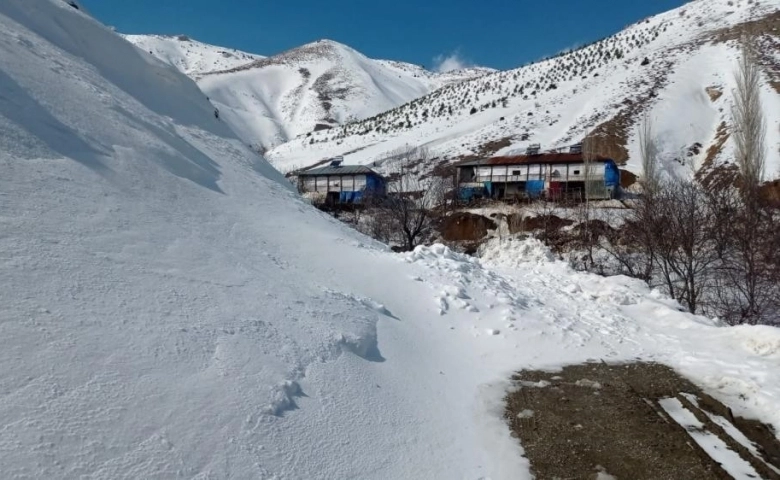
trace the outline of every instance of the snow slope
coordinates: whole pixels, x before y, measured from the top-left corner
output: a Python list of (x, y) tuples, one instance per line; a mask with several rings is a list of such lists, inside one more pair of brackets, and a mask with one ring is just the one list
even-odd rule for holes
[(235, 68), (263, 58), (263, 56), (253, 54), (233, 49), (214, 46), (200, 42), (183, 35), (174, 36), (154, 35), (125, 35), (126, 39), (140, 48), (163, 61), (172, 65), (189, 76), (196, 78), (209, 72)]
[(370, 59), (348, 46), (329, 40), (315, 42), (266, 58), (258, 58), (251, 62), (243, 62), (245, 53), (233, 52), (229, 62), (219, 59), (220, 68), (212, 68), (212, 58), (226, 49), (177, 38), (131, 35), (127, 39), (196, 79), (200, 87), (220, 110), (223, 119), (249, 144), (261, 151), (310, 132), (319, 124), (330, 127), (372, 116), (403, 104), (446, 85), (483, 75), (493, 70), (476, 68), (446, 73), (435, 73), (418, 66), (400, 62)]
[(0, 468), (7, 479), (28, 478), (530, 478), (527, 465), (502, 420), (502, 400), (511, 371), (527, 367), (551, 367), (590, 358), (611, 361), (644, 358), (669, 363), (741, 412), (779, 425), (780, 331), (769, 328), (718, 328), (709, 320), (679, 312), (677, 305), (624, 278), (605, 279), (573, 272), (534, 243), (492, 244), (484, 253), (484, 262), (435, 246), (397, 255), (304, 204), (282, 177), (217, 119), (196, 84), (169, 65), (141, 52), (95, 21), (58, 0), (4, 0), (0, 5), (0, 362)]
[(780, 62), (775, 52), (780, 42), (780, 0), (695, 0), (679, 8), (639, 22), (606, 39), (563, 55), (510, 71), (498, 72), (442, 89), (373, 118), (285, 143), (268, 152), (268, 157), (279, 169), (312, 164), (335, 155), (344, 155), (347, 163), (368, 164), (405, 145), (427, 146), (435, 158), (455, 160), (466, 156), (500, 154), (525, 149), (529, 144), (540, 143), (544, 149), (567, 147), (596, 132), (610, 136), (600, 150), (641, 174), (636, 138), (639, 119), (645, 114), (654, 121), (665, 169), (674, 175), (707, 165), (720, 165), (731, 157), (733, 142), (728, 140), (710, 154), (709, 147), (719, 145), (719, 127), (731, 123), (733, 75), (738, 56), (734, 40), (738, 26), (750, 21), (762, 33), (757, 42), (766, 76), (763, 91), (767, 128), (768, 174), (780, 175)]

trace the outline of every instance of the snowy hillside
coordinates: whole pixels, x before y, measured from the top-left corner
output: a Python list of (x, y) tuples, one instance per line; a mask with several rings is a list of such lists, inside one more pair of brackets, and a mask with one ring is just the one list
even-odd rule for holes
[(213, 46), (191, 39), (185, 35), (173, 36), (151, 35), (125, 35), (125, 38), (137, 46), (192, 77), (197, 78), (209, 72), (235, 68), (263, 58), (262, 56), (248, 53), (233, 49)]
[(590, 359), (617, 361), (639, 358), (669, 364), (741, 413), (780, 426), (780, 331), (770, 328), (720, 328), (709, 320), (682, 313), (676, 304), (624, 277), (607, 279), (574, 272), (534, 242), (492, 243), (482, 261), (455, 253), (439, 245), (402, 255), (393, 253), (303, 203), (281, 176), (213, 116), (213, 108), (194, 82), (169, 65), (137, 49), (105, 27), (61, 0), (3, 0), (0, 4), (0, 369), (0, 471), (6, 479), (37, 478), (271, 478), (288, 479), (531, 478), (522, 449), (503, 422), (503, 402), (511, 372), (526, 367), (548, 368)]
[[(200, 87), (220, 110), (223, 119), (248, 143), (262, 150), (278, 145), (298, 136), (312, 132), (316, 128), (328, 128), (369, 117), (396, 107), (444, 86), (483, 75), (493, 70), (477, 68), (445, 73), (435, 73), (408, 63), (370, 59), (348, 46), (328, 40), (308, 44), (271, 57), (244, 62), (240, 52), (232, 52), (227, 61), (219, 58), (226, 49), (175, 38), (139, 36), (131, 35), (127, 39), (196, 79)], [(211, 69), (215, 56), (223, 67)]]
[(716, 165), (730, 158), (733, 143), (723, 136), (729, 123), (737, 53), (735, 42), (739, 26), (750, 25), (759, 35), (756, 40), (766, 75), (763, 102), (768, 119), (768, 172), (777, 176), (780, 166), (780, 58), (777, 54), (780, 37), (780, 0), (696, 0), (680, 8), (636, 23), (613, 36), (564, 55), (510, 71), (499, 72), (443, 89), (372, 118), (336, 129), (296, 139), (267, 153), (271, 161), (283, 171), (292, 166), (309, 165), (328, 157), (344, 154), (346, 163), (370, 163), (402, 145), (426, 145), (440, 160), (505, 153), (539, 142), (545, 149), (568, 146), (595, 132), (608, 134), (611, 140), (603, 146), (604, 153), (628, 164), (627, 168), (639, 173), (635, 135), (638, 119), (646, 113), (655, 122), (665, 169), (672, 171), (702, 165)]

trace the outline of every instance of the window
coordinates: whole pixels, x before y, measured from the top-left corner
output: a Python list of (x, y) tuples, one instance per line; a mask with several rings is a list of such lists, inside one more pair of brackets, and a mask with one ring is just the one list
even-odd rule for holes
[(512, 172), (512, 176), (519, 176), (521, 175), (521, 171), (519, 170), (513, 170)]
[(580, 174), (580, 170), (574, 170), (573, 173), (574, 175), (578, 175)]

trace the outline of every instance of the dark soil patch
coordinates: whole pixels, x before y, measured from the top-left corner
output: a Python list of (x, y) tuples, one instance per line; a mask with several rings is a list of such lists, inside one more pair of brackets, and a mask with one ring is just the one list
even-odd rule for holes
[(737, 173), (736, 167), (732, 164), (715, 165), (715, 160), (722, 151), (723, 147), (730, 137), (726, 123), (722, 122), (718, 127), (715, 138), (707, 150), (707, 154), (702, 165), (696, 174), (696, 178), (706, 187), (711, 188), (725, 188), (735, 184)]
[(716, 86), (710, 86), (705, 88), (705, 90), (712, 102), (716, 102), (719, 98), (721, 98), (723, 94), (723, 90), (722, 87)]
[(606, 236), (611, 239), (617, 231), (606, 222), (598, 219), (594, 219), (579, 224), (573, 229), (573, 233), (578, 236), (582, 236), (587, 232), (596, 238), (602, 236)]
[[(763, 479), (780, 479), (779, 475), (769, 465), (780, 468), (780, 444), (771, 428), (758, 422), (732, 416), (729, 408), (711, 397), (664, 365), (649, 363), (609, 365), (601, 362), (565, 367), (561, 372), (523, 371), (513, 377), (519, 389), (507, 396), (506, 418), (514, 435), (519, 439), (538, 479), (598, 479), (600, 472), (621, 480), (687, 480), (726, 479), (733, 478), (692, 439), (690, 432), (673, 420), (658, 401), (675, 398), (704, 425), (703, 429), (718, 436), (728, 447), (749, 463)], [(728, 434), (707, 413), (720, 417), (741, 431), (758, 449), (757, 457)]]
[(780, 208), (780, 180), (774, 180), (774, 181), (766, 183), (760, 187), (759, 194), (763, 202), (772, 207), (776, 208)]
[(448, 216), (444, 218), (440, 229), (442, 237), (447, 241), (459, 242), (463, 241), (470, 242), (474, 242), (483, 239), (489, 231), (497, 228), (496, 222), (484, 216), (464, 212), (460, 212)]
[(612, 118), (598, 126), (586, 136), (584, 143), (595, 141), (599, 146), (594, 149), (594, 153), (613, 159), (618, 165), (625, 165), (629, 157), (627, 146), (628, 131), (634, 122), (634, 110), (626, 109), (617, 114)]
[(573, 225), (575, 222), (571, 220), (561, 218), (555, 215), (541, 215), (533, 217), (521, 217), (520, 214), (514, 214), (508, 219), (509, 229), (511, 234), (526, 232), (531, 232), (539, 230), (552, 231), (557, 231), (564, 227)]
[(453, 184), (457, 174), (456, 169), (454, 165), (451, 161), (446, 159), (443, 159), (438, 161), (428, 173), (421, 175), (420, 179), (427, 179), (425, 178), (435, 177), (447, 179), (453, 179)]
[(484, 144), (480, 145), (476, 153), (478, 157), (483, 158), (492, 156), (501, 149), (511, 146), (513, 137), (512, 136), (490, 141)]
[(625, 189), (630, 187), (635, 184), (638, 180), (638, 176), (628, 170), (620, 169), (620, 180), (621, 188)]

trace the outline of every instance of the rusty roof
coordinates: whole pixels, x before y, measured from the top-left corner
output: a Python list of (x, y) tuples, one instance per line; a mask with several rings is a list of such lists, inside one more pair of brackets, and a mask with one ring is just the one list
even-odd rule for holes
[(301, 171), (296, 174), (299, 176), (330, 176), (372, 174), (379, 176), (379, 174), (370, 168), (363, 165), (340, 165), (336, 166), (332, 165), (326, 165), (328, 166), (319, 167), (307, 170)]
[[(543, 153), (536, 155), (524, 155), (495, 157), (478, 160), (474, 160), (455, 165), (459, 167), (505, 165), (548, 164), (575, 164), (584, 163), (584, 155), (581, 153)], [(613, 161), (605, 156), (595, 156), (592, 161), (600, 162)]]

